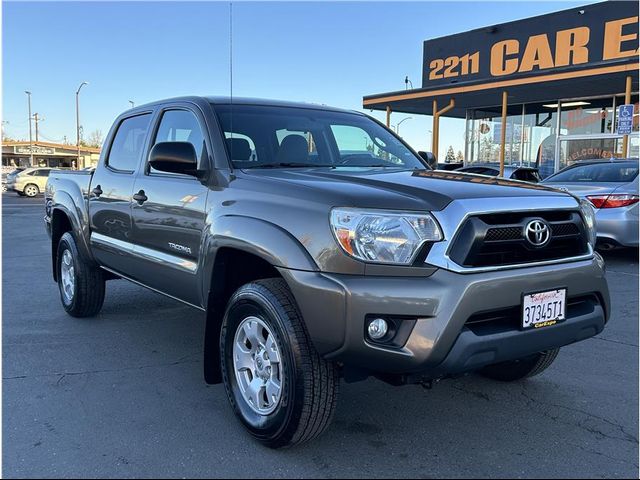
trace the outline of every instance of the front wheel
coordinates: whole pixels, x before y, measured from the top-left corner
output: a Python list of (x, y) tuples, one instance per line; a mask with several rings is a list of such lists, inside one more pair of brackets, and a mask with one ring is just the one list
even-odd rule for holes
[(313, 347), (292, 294), (282, 279), (267, 279), (244, 285), (235, 292), (228, 304), (221, 332), (221, 362), (223, 378), (228, 397), (235, 414), (254, 437), (269, 447), (276, 448), (296, 445), (310, 440), (320, 435), (329, 425), (336, 406), (339, 382), (339, 377), (336, 365), (323, 359)]
[(508, 382), (520, 380), (538, 375), (548, 368), (554, 361), (559, 353), (559, 349), (544, 351), (525, 358), (496, 364), (485, 367), (478, 371), (479, 374), (488, 378), (500, 381)]
[(96, 315), (103, 305), (105, 293), (105, 281), (103, 271), (85, 260), (80, 254), (74, 236), (69, 232), (65, 232), (58, 243), (57, 256), (57, 277), (61, 300), (64, 308), (67, 313), (75, 317), (87, 317)]

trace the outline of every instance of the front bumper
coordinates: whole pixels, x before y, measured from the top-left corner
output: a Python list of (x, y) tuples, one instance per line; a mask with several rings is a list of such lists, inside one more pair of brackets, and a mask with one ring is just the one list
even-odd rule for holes
[[(394, 277), (337, 275), (281, 269), (282, 274), (294, 294), (315, 347), (326, 358), (377, 373), (404, 374), (418, 374), (434, 378), (476, 369), (486, 365), (526, 356), (533, 353), (569, 344), (595, 335), (603, 329), (609, 314), (609, 293), (604, 274), (604, 261), (597, 254), (593, 259), (561, 264), (470, 274), (462, 274), (441, 269), (427, 277)], [(522, 331), (517, 328), (478, 332), (464, 324), (474, 315), (482, 312), (519, 307), (523, 293), (554, 289), (559, 287), (567, 288), (568, 299), (589, 296), (597, 299), (593, 307), (570, 313), (564, 322), (537, 330)], [(366, 315), (415, 317), (415, 325), (403, 347), (389, 348), (368, 343), (364, 338)]]

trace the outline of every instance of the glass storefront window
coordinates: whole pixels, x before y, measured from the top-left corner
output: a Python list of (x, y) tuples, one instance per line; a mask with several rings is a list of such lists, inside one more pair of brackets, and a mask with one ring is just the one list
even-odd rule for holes
[(614, 118), (613, 97), (599, 99), (592, 99), (581, 101), (569, 101), (561, 103), (561, 125), (560, 127), (562, 135), (576, 135), (607, 134), (612, 132)]
[[(467, 163), (499, 163), (502, 129), (502, 121), (500, 112), (492, 111), (472, 111), (468, 124), (467, 139)], [(521, 105), (510, 105), (506, 123), (505, 164), (522, 163), (521, 146), (523, 137)]]
[(569, 137), (560, 139), (559, 152), (559, 170), (578, 161), (605, 158), (618, 157), (617, 150), (621, 148), (622, 141), (620, 137), (611, 136), (607, 137), (593, 138), (585, 137), (573, 138)]
[(523, 163), (534, 166), (538, 166), (542, 176), (549, 176), (554, 170), (556, 141), (557, 137), (557, 109), (544, 108), (540, 105), (525, 105), (524, 126), (523, 134), (524, 138), (523, 147)]
[[(616, 157), (622, 156), (622, 137), (616, 134), (616, 111), (618, 106), (624, 103), (624, 97), (611, 97), (595, 99), (571, 100), (522, 105), (509, 105), (506, 130), (505, 163), (537, 166), (541, 177), (545, 178), (557, 170), (580, 160)], [(467, 148), (466, 163), (499, 163), (501, 136), (501, 114), (497, 107), (486, 110), (469, 110), (467, 125)], [(640, 107), (637, 94), (633, 94), (632, 101), (635, 105), (633, 134), (629, 136), (629, 157), (638, 157), (640, 152), (640, 137), (639, 133)], [(556, 153), (559, 157), (556, 162)]]

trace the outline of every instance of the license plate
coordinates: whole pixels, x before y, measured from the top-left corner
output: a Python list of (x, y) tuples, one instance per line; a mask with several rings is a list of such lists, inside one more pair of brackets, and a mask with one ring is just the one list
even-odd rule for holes
[(566, 302), (566, 289), (557, 289), (537, 293), (527, 294), (523, 296), (522, 324), (523, 329), (538, 328), (554, 325), (559, 322), (565, 320)]

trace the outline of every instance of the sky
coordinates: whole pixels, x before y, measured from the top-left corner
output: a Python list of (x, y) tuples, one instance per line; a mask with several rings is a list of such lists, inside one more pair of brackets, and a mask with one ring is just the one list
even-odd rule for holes
[[(404, 89), (407, 74), (415, 87), (421, 86), (422, 41), (472, 29), (592, 3), (588, 0), (580, 2), (540, 1), (500, 2), (232, 2), (112, 2), (2, 2), (3, 77), (2, 118), (6, 136), (28, 140), (27, 90), (32, 91), (32, 111), (45, 118), (40, 124), (41, 140), (75, 143), (75, 92), (81, 82), (90, 82), (80, 92), (80, 115), (85, 139), (95, 129), (106, 135), (115, 117), (130, 106), (129, 99), (137, 105), (159, 99), (183, 95), (229, 95), (231, 62), (233, 74), (233, 95), (319, 103), (362, 111), (362, 96)], [(405, 118), (400, 133), (416, 150), (429, 150), (431, 117), (394, 113), (390, 122), (394, 125)], [(445, 152), (449, 145), (464, 152), (464, 121), (442, 118), (440, 152)], [(384, 112), (373, 112), (382, 121)]]

